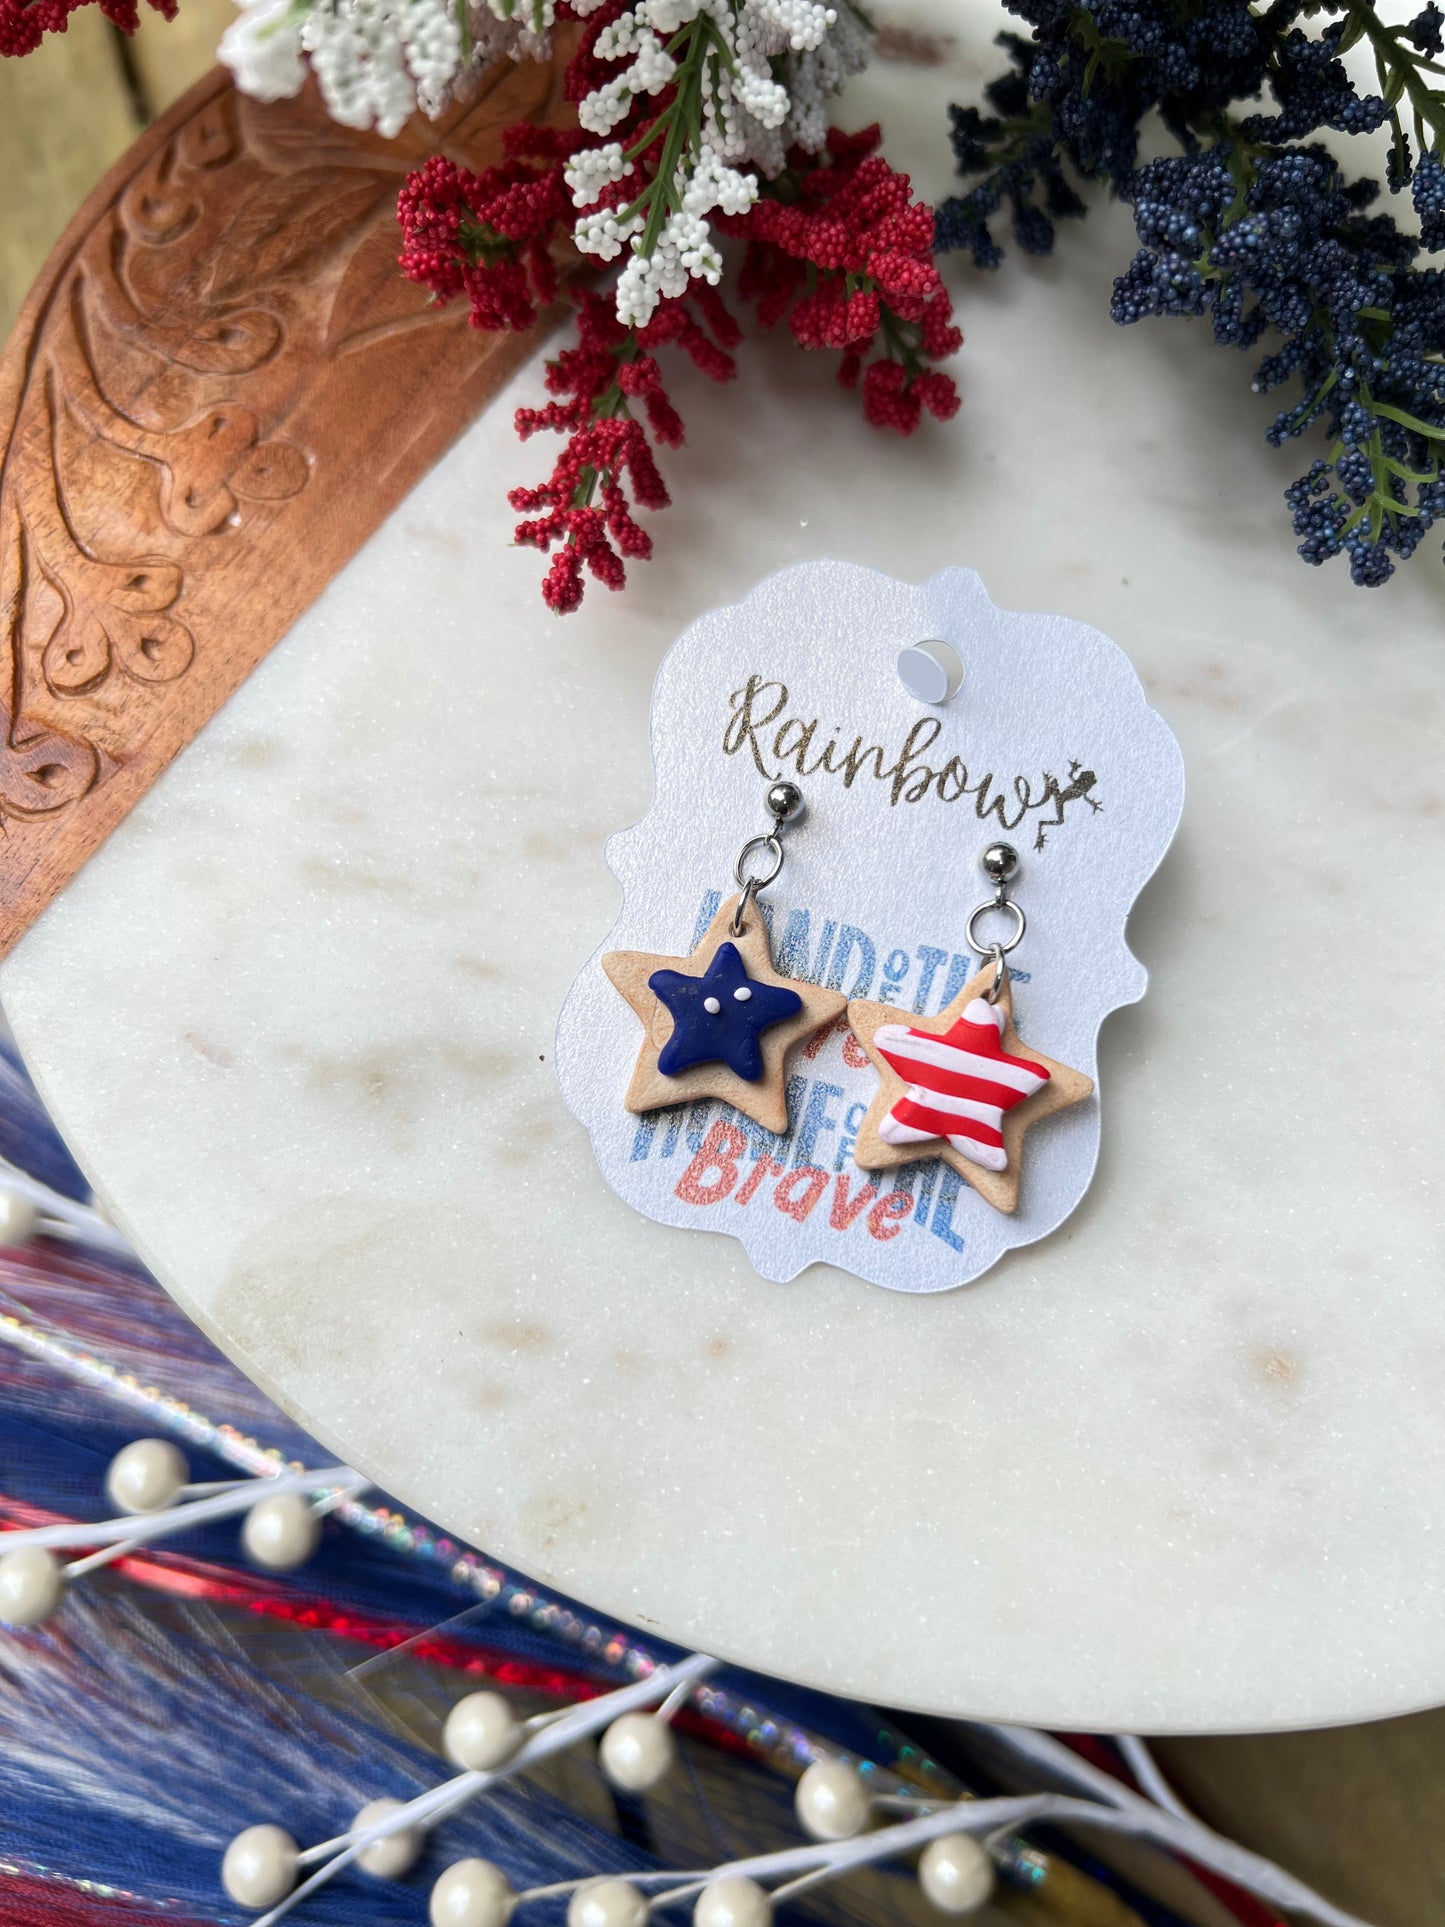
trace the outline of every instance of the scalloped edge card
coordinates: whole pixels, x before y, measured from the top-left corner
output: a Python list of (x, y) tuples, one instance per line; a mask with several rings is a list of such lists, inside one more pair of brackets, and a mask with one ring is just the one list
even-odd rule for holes
[[(605, 855), (624, 892), (617, 922), (575, 980), (559, 1017), (555, 1061), (565, 1101), (586, 1129), (607, 1184), (635, 1210), (661, 1223), (735, 1235), (762, 1276), (784, 1282), (814, 1263), (832, 1264), (894, 1291), (937, 1292), (975, 1280), (1005, 1252), (1051, 1233), (1081, 1200), (1096, 1167), (1101, 1125), (1097, 1091), (1030, 1131), (1016, 1210), (998, 1210), (937, 1157), (870, 1174), (856, 1163), (857, 1137), (880, 1079), (843, 1015), (790, 1044), (785, 1058), (788, 1129), (775, 1134), (715, 1096), (634, 1115), (624, 1104), (643, 1039), (642, 1020), (602, 970), (603, 954), (625, 950), (687, 959), (736, 889), (732, 869), (743, 841), (768, 829), (765, 788), (780, 776), (801, 786), (806, 810), (783, 831), (784, 869), (760, 901), (781, 975), (934, 1020), (981, 968), (963, 933), (970, 911), (991, 895), (978, 858), (989, 841), (1007, 839), (1023, 859), (1011, 893), (1027, 914), (1027, 934), (1010, 958), (1013, 1013), (1027, 1046), (1097, 1081), (1097, 1036), (1107, 1013), (1142, 997), (1147, 974), (1125, 944), (1126, 917), (1174, 836), (1185, 794), (1180, 747), (1121, 648), (1100, 632), (1066, 617), (997, 610), (974, 571), (954, 567), (916, 586), (843, 561), (815, 561), (771, 575), (738, 604), (700, 616), (665, 655), (650, 707), (656, 794), (643, 820), (609, 839)], [(899, 652), (928, 638), (949, 644), (964, 664), (961, 687), (936, 705), (911, 694), (898, 673)]]

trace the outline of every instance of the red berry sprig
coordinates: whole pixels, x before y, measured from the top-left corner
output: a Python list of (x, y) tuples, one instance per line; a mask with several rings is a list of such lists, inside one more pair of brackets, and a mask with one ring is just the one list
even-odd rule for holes
[(549, 479), (539, 486), (514, 488), (509, 497), (512, 507), (531, 514), (516, 527), (517, 542), (556, 552), (542, 584), (544, 600), (558, 613), (573, 611), (582, 602), (585, 569), (611, 589), (625, 584), (625, 560), (645, 560), (652, 554), (652, 537), (635, 521), (634, 506), (657, 511), (671, 500), (655, 461), (646, 430), (659, 445), (680, 446), (683, 424), (664, 388), (655, 349), (677, 347), (709, 378), (725, 382), (737, 372), (729, 349), (737, 345), (741, 332), (721, 302), (707, 289), (661, 302), (651, 321), (642, 328), (623, 327), (608, 296), (588, 290), (578, 298), (577, 342), (547, 364), (546, 386), (557, 399), (538, 409), (519, 409), (515, 423), (523, 440), (542, 429), (560, 430), (568, 438)]
[[(748, 213), (717, 222), (746, 248), (737, 287), (765, 327), (785, 322), (799, 347), (838, 352), (840, 383), (860, 389), (868, 422), (908, 436), (926, 413), (949, 420), (960, 407), (955, 383), (935, 364), (961, 345), (950, 300), (932, 260), (933, 212), (912, 197), (911, 183), (878, 156), (879, 129), (830, 134), (822, 157), (796, 152)], [(591, 287), (575, 296), (577, 339), (547, 365), (548, 404), (516, 413), (521, 438), (549, 429), (567, 438), (547, 481), (511, 490), (510, 504), (523, 514), (514, 539), (553, 555), (542, 585), (547, 606), (564, 613), (580, 606), (588, 573), (611, 589), (624, 586), (627, 562), (651, 557), (652, 540), (635, 513), (665, 508), (670, 500), (653, 448), (681, 446), (684, 426), (665, 388), (657, 351), (677, 348), (712, 380), (731, 380), (742, 330), (716, 290), (695, 280), (683, 296), (663, 300), (645, 327), (622, 325), (608, 294)], [(507, 132), (503, 164), (475, 175), (438, 156), (411, 176), (401, 195), (402, 269), (441, 299), (468, 298), (473, 325), (490, 330), (529, 328), (559, 290), (554, 258), (574, 219), (563, 166), (587, 137), (518, 126)], [(590, 69), (575, 80), (584, 90), (596, 82)]]
[[(36, 51), (46, 33), (65, 33), (71, 14), (88, 0), (0, 0), (0, 57), (18, 57)], [(100, 10), (114, 26), (127, 35), (133, 35), (139, 27), (138, 0), (98, 0)], [(177, 11), (177, 0), (147, 0), (152, 9), (168, 20), (173, 19)]]
[(932, 258), (934, 211), (911, 197), (911, 182), (876, 154), (881, 132), (876, 125), (850, 136), (831, 129), (824, 157), (790, 154), (787, 172), (764, 186), (761, 198), (745, 217), (722, 225), (748, 241), (739, 287), (767, 327), (786, 321), (794, 340), (803, 348), (841, 350), (838, 379), (851, 389), (862, 379), (863, 414), (872, 425), (913, 434), (924, 412), (946, 421), (958, 412), (960, 400), (952, 377), (930, 365), (957, 352), (963, 337), (953, 320), (952, 303)]

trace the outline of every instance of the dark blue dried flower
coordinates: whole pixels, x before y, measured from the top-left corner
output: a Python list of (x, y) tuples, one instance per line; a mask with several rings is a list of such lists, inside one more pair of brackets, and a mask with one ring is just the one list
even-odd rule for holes
[[(1114, 284), (1112, 317), (1123, 325), (1156, 315), (1207, 315), (1218, 344), (1247, 349), (1270, 337), (1253, 382), (1260, 393), (1294, 384), (1299, 398), (1267, 431), (1276, 446), (1322, 430), (1330, 446), (1285, 493), (1303, 559), (1317, 564), (1344, 553), (1356, 584), (1380, 585), (1445, 513), (1445, 278), (1419, 255), (1445, 249), (1445, 97), (1432, 63), (1445, 45), (1445, 15), (1433, 1), (1404, 28), (1387, 26), (1370, 0), (1277, 0), (1259, 12), (1241, 0), (1011, 0), (1032, 34), (1004, 36), (1011, 69), (986, 91), (991, 113), (953, 108), (953, 144), (960, 171), (975, 184), (938, 209), (938, 248), (969, 248), (979, 266), (996, 266), (1003, 253), (989, 223), (1007, 209), (1016, 244), (1031, 254), (1050, 249), (1057, 217), (1083, 211), (1074, 178), (1103, 180), (1132, 205), (1139, 251)], [(1409, 188), (1419, 239), (1377, 211), (1378, 184), (1351, 177), (1316, 135), (1369, 133), (1387, 126), (1391, 139), (1386, 181), (1393, 194)], [(1180, 151), (1139, 164), (1140, 122), (1156, 113)], [(1364, 44), (1374, 59), (1378, 89), (1356, 86), (1343, 56)]]

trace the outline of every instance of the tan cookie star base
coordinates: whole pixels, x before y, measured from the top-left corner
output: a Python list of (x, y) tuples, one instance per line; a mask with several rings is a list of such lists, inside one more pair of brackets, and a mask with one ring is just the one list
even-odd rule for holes
[[(601, 960), (603, 970), (642, 1020), (645, 1037), (624, 1102), (627, 1109), (637, 1114), (710, 1096), (729, 1104), (770, 1132), (785, 1132), (788, 1120), (783, 1068), (787, 1049), (835, 1019), (847, 1004), (843, 993), (780, 975), (773, 966), (767, 929), (755, 905), (749, 907), (741, 936), (733, 937), (732, 921), (738, 897), (725, 901), (694, 951), (687, 958), (630, 951), (607, 953)], [(703, 975), (722, 943), (735, 943), (749, 976), (758, 982), (795, 991), (802, 1000), (801, 1012), (772, 1026), (759, 1038), (765, 1067), (761, 1078), (750, 1083), (721, 1063), (697, 1064), (677, 1076), (665, 1076), (658, 1068), (658, 1057), (674, 1028), (672, 1015), (650, 987), (649, 978), (660, 969)]]
[(1050, 1058), (1021, 1040), (1012, 1022), (1011, 981), (1006, 976), (997, 1001), (1006, 1015), (1000, 1042), (1004, 1053), (1026, 1057), (1050, 1071), (1049, 1083), (1004, 1114), (1001, 1127), (1008, 1164), (998, 1173), (973, 1163), (943, 1138), (900, 1146), (889, 1143), (878, 1133), (881, 1122), (910, 1088), (874, 1047), (874, 1036), (884, 1024), (896, 1024), (941, 1037), (974, 998), (983, 996), (992, 982), (996, 965), (990, 959), (936, 1018), (922, 1019), (913, 1013), (870, 1000), (854, 1000), (848, 1004), (849, 1025), (878, 1072), (881, 1082), (858, 1132), (855, 1149), (856, 1164), (869, 1172), (936, 1157), (946, 1163), (991, 1205), (1008, 1214), (1016, 1209), (1019, 1195), (1021, 1151), (1025, 1135), (1034, 1122), (1086, 1099), (1095, 1089), (1091, 1078)]

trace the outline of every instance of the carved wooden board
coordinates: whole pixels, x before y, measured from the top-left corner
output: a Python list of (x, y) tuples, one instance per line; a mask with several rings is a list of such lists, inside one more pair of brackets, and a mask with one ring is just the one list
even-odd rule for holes
[(543, 65), (503, 63), (441, 128), (420, 123), (391, 143), (335, 126), (313, 96), (264, 106), (237, 95), (223, 73), (207, 76), (129, 150), (71, 221), (24, 308), (0, 364), (0, 643), (5, 651), (0, 686), (0, 956), (534, 346), (532, 336), (486, 337), (469, 328), (464, 306), (438, 310), (397, 272), (396, 192), (408, 168), (439, 146), (474, 167), (499, 158), (500, 130), (516, 118), (563, 119), (557, 73)]

